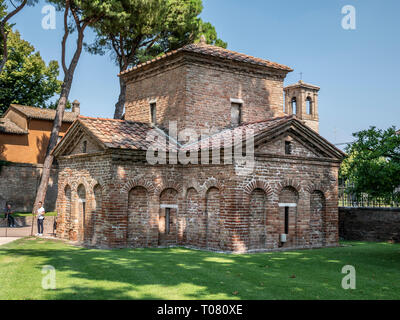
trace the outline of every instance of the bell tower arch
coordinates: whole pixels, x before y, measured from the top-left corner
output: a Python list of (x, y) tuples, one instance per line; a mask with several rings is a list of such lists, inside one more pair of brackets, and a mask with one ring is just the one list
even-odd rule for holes
[(318, 93), (320, 88), (314, 85), (308, 84), (301, 80), (294, 84), (284, 87), (285, 99), (285, 107), (284, 112), (289, 115), (295, 114), (298, 119), (301, 120), (308, 126), (312, 129), (317, 132), (319, 131), (318, 102)]

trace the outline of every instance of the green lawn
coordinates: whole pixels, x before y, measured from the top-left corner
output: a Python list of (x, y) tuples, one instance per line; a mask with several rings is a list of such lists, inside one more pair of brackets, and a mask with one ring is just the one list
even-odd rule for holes
[[(400, 299), (400, 244), (383, 243), (343, 242), (344, 247), (241, 255), (220, 254), (180, 248), (160, 249), (134, 249), (100, 250), (88, 249), (67, 245), (60, 241), (31, 238), (25, 238), (0, 247), (0, 299)], [(57, 290), (44, 290), (41, 286), (43, 265), (53, 265), (56, 270)], [(343, 266), (349, 264), (356, 268), (356, 290), (342, 290), (341, 282), (344, 275), (341, 271)]]

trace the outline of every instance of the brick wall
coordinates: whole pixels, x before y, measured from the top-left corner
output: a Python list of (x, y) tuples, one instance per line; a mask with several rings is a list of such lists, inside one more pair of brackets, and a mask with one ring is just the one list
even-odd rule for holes
[(167, 128), (169, 121), (178, 121), (178, 130), (185, 128), (214, 128), (221, 129), (231, 125), (231, 99), (238, 99), (243, 101), (242, 108), (242, 122), (250, 122), (264, 120), (276, 116), (283, 116), (283, 75), (277, 72), (263, 73), (259, 70), (232, 62), (228, 63), (214, 63), (210, 60), (194, 59), (187, 61), (181, 57), (177, 57), (159, 71), (160, 66), (155, 63), (151, 64), (146, 71), (136, 74), (131, 72), (130, 78), (126, 79), (127, 87), (125, 110), (125, 119), (135, 121), (150, 122), (150, 102), (155, 101), (157, 108), (157, 124)]
[(242, 122), (251, 122), (263, 120), (276, 116), (282, 116), (283, 96), (283, 79), (265, 75), (257, 75), (248, 70), (236, 70), (235, 72), (221, 66), (214, 66), (203, 64), (191, 64), (187, 66), (187, 73), (185, 117), (185, 122), (190, 125), (196, 128), (210, 128), (214, 127), (220, 129), (231, 125), (231, 99), (239, 99), (243, 101), (241, 110), (242, 116)]
[[(31, 212), (35, 198), (38, 185), (40, 181), (40, 177), (42, 170), (42, 165), (15, 163), (10, 163), (10, 164), (2, 167), (0, 174), (0, 211), (5, 207), (6, 202), (11, 202), (14, 210), (18, 212)], [(54, 211), (55, 209), (58, 187), (58, 180), (57, 169), (53, 169), (51, 173), (50, 179), (44, 206), (47, 211)]]
[(400, 239), (400, 208), (345, 208), (341, 207), (339, 210), (339, 233), (340, 237), (346, 240), (378, 241), (386, 241), (393, 240), (399, 243)]
[[(253, 250), (261, 250), (316, 247), (337, 245), (338, 238), (337, 177), (338, 164), (319, 160), (309, 160), (280, 156), (258, 156), (254, 172), (246, 176), (236, 175), (234, 165), (159, 165), (151, 166), (145, 163), (143, 154), (115, 154), (80, 155), (59, 159), (60, 171), (60, 183), (58, 203), (59, 217), (58, 237), (82, 241), (92, 245), (108, 247), (148, 247), (171, 245), (184, 245), (215, 250), (242, 252)], [(284, 232), (284, 211), (278, 204), (282, 202), (297, 203), (297, 207), (290, 207), (288, 242), (281, 244), (279, 235)], [(85, 187), (86, 211), (83, 216), (79, 193)], [(166, 235), (166, 208), (170, 209), (170, 232)], [(90, 215), (92, 220), (86, 218)]]
[(156, 102), (156, 115), (157, 125), (164, 127), (168, 127), (169, 121), (183, 121), (182, 117), (185, 100), (186, 67), (182, 63), (162, 72), (154, 72), (150, 76), (137, 78), (127, 82), (125, 113), (125, 119), (127, 120), (150, 123), (150, 102)]

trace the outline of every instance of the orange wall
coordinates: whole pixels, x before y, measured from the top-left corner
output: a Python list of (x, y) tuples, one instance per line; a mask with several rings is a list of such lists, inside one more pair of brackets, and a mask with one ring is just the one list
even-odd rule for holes
[[(38, 163), (42, 164), (43, 163), (49, 140), (53, 123), (52, 121), (40, 120), (29, 120), (28, 125), (29, 134), (25, 135), (20, 135), (0, 133), (0, 159), (13, 162), (37, 164)], [(71, 123), (63, 123), (59, 135), (63, 136), (67, 130)]]

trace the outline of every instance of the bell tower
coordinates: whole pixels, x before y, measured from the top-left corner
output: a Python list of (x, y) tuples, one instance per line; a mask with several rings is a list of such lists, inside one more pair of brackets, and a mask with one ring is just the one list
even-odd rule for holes
[(294, 84), (285, 87), (284, 90), (285, 94), (285, 98), (284, 113), (289, 115), (294, 114), (298, 119), (303, 121), (305, 124), (318, 133), (319, 131), (318, 103), (318, 93), (320, 89), (319, 87), (306, 83), (301, 80)]

